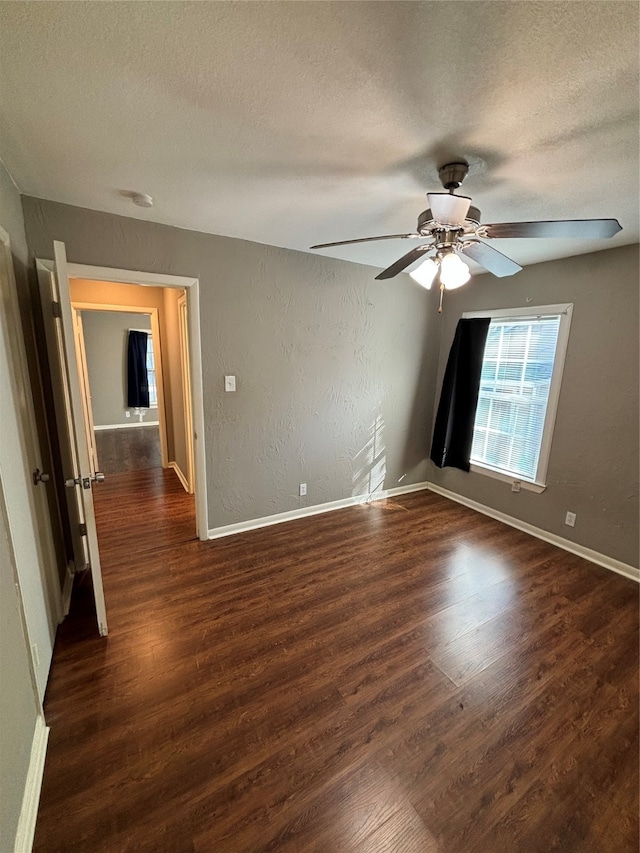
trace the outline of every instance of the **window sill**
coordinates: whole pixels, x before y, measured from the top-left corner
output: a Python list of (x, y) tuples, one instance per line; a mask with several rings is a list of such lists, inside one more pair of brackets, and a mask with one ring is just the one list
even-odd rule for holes
[(475, 463), (471, 463), (470, 468), (470, 472), (488, 476), (509, 484), (513, 487), (514, 484), (518, 484), (519, 488), (515, 489), (512, 488), (512, 491), (517, 492), (521, 490), (531, 491), (538, 494), (546, 491), (546, 485), (524, 480), (520, 480), (516, 477)]

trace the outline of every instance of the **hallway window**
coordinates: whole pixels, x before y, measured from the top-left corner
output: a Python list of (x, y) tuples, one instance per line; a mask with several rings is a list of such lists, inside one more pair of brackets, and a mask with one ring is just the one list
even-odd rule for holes
[(157, 408), (157, 388), (155, 362), (154, 355), (152, 335), (148, 333), (147, 338), (146, 365), (148, 376), (149, 402), (149, 408)]

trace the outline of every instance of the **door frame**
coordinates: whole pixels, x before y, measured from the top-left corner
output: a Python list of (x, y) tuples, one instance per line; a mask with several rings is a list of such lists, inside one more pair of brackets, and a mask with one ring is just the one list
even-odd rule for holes
[[(194, 449), (196, 526), (198, 538), (202, 541), (208, 541), (208, 514), (206, 460), (204, 442), (205, 433), (204, 424), (204, 407), (199, 300), (199, 278), (188, 277), (72, 263), (68, 263), (69, 279), (82, 279), (143, 286), (185, 289), (187, 298), (190, 367)], [(53, 261), (37, 258), (36, 268), (49, 272), (54, 270)]]
[[(164, 371), (158, 309), (154, 307), (145, 307), (81, 302), (72, 300), (72, 312), (78, 316), (82, 335), (81, 344), (82, 351), (85, 361), (81, 368), (86, 374), (86, 382), (89, 389), (90, 384), (87, 370), (83, 328), (81, 320), (81, 311), (103, 311), (146, 314), (151, 315), (151, 331), (156, 369), (156, 376), (160, 376), (160, 382), (157, 383), (159, 434), (160, 432), (161, 465), (165, 469), (169, 467), (164, 384)], [(93, 407), (89, 406), (91, 413)]]
[(182, 292), (178, 299), (178, 323), (181, 357), (183, 404), (187, 450), (187, 459), (188, 469), (186, 473), (189, 494), (194, 492), (194, 457), (193, 434), (193, 408), (191, 392), (191, 373), (188, 340), (188, 329), (189, 325), (186, 292)]

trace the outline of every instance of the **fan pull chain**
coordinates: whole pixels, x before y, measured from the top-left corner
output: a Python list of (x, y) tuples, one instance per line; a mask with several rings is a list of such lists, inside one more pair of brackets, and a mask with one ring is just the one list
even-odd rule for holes
[(442, 307), (444, 290), (445, 290), (444, 284), (440, 283), (440, 295), (438, 313), (441, 314), (442, 312)]

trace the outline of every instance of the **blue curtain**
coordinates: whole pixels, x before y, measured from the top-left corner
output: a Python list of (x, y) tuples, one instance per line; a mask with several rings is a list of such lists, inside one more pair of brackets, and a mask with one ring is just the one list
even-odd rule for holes
[(128, 336), (127, 365), (127, 407), (132, 408), (149, 408), (149, 396), (148, 377), (146, 361), (147, 345), (147, 333), (131, 330)]
[(437, 467), (455, 467), (468, 472), (470, 468), (470, 459), (485, 345), (491, 318), (474, 318), (459, 320), (447, 363), (435, 425), (431, 453), (431, 459)]

